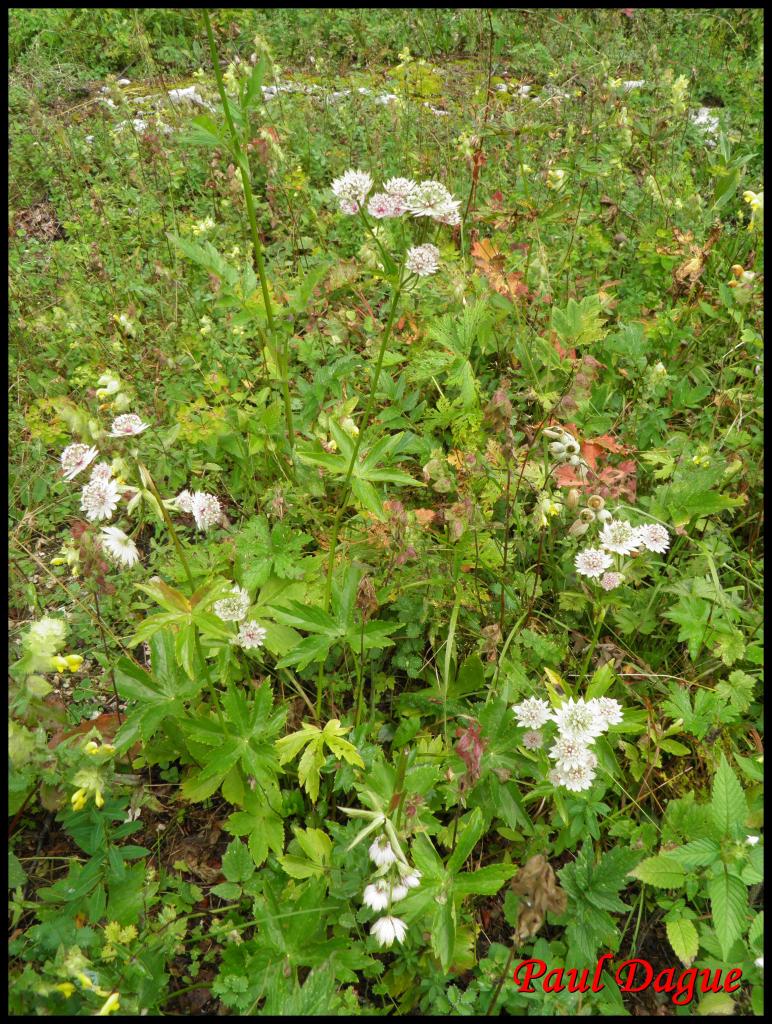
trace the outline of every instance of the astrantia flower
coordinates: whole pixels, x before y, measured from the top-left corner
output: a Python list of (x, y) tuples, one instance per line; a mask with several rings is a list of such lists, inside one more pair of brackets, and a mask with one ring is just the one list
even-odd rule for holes
[(558, 763), (561, 770), (565, 770), (576, 765), (580, 765), (586, 762), (588, 750), (586, 744), (569, 735), (559, 735), (549, 752), (549, 756)]
[(100, 462), (93, 467), (90, 478), (91, 481), (99, 480), (104, 481), (110, 480), (112, 476), (112, 469), (109, 463)]
[(220, 503), (216, 496), (203, 492), (195, 492), (191, 499), (191, 510), (197, 527), (204, 532), (221, 521), (222, 513)]
[(551, 717), (551, 709), (547, 702), (536, 697), (532, 697), (512, 707), (514, 713), (520, 726), (527, 727), (531, 729), (540, 729)]
[(434, 218), (436, 222), (450, 226), (458, 226), (461, 222), (461, 217), (458, 206), (459, 202), (453, 201), (453, 205), (448, 205), (446, 212), (437, 214)]
[(600, 580), (600, 584), (603, 589), (607, 591), (611, 591), (619, 586), (624, 582), (624, 578), (623, 574), (616, 572), (605, 572)]
[(435, 246), (431, 244), (425, 244), (420, 246), (410, 248), (407, 255), (406, 266), (408, 270), (422, 277), (432, 275), (436, 273), (439, 267), (439, 260), (440, 256), (439, 249)]
[(102, 544), (114, 558), (127, 567), (131, 567), (139, 561), (139, 553), (136, 545), (133, 540), (120, 529), (116, 527), (105, 527), (100, 530), (102, 537)]
[(399, 201), (407, 209), (408, 201), (416, 189), (417, 184), (414, 180), (400, 177), (395, 177), (387, 181), (384, 186), (384, 192), (392, 198)]
[(638, 545), (643, 547), (650, 551), (661, 554), (666, 552), (670, 544), (668, 531), (665, 527), (659, 524), (648, 524), (638, 528), (636, 532), (637, 534)]
[(189, 490), (184, 490), (178, 494), (174, 500), (177, 508), (179, 511), (190, 514), (192, 513), (192, 495)]
[(120, 493), (117, 483), (113, 479), (95, 478), (83, 487), (81, 499), (81, 508), (85, 513), (87, 518), (92, 522), (111, 518), (119, 501)]
[(372, 177), (365, 172), (354, 170), (348, 170), (340, 177), (334, 180), (331, 187), (333, 192), (339, 200), (341, 211), (349, 214), (356, 213), (364, 204), (367, 197), (373, 186)]
[(551, 717), (557, 724), (558, 731), (561, 735), (570, 737), (586, 745), (606, 730), (605, 720), (599, 715), (596, 707), (593, 702), (586, 703), (581, 697), (576, 701), (571, 697), (556, 710), (552, 712)]
[(224, 621), (240, 621), (245, 618), (248, 609), (251, 602), (248, 592), (243, 588), (236, 586), (231, 589), (232, 596), (216, 601), (213, 606), (213, 610), (218, 617)]
[(599, 536), (599, 542), (604, 549), (622, 555), (629, 555), (640, 547), (639, 532), (630, 523), (624, 520), (612, 520), (605, 525)]
[(254, 620), (249, 620), (241, 625), (237, 636), (230, 642), (245, 649), (253, 649), (258, 648), (263, 645), (267, 633), (266, 629), (262, 627)]
[(64, 480), (71, 480), (90, 464), (99, 454), (98, 449), (84, 444), (74, 444), (65, 448), (61, 456), (61, 463)]
[(374, 841), (369, 848), (369, 856), (374, 863), (380, 867), (387, 866), (395, 862), (397, 858), (388, 838), (384, 835), (382, 835)]
[(533, 730), (524, 734), (522, 741), (523, 745), (526, 749), (535, 750), (540, 749), (543, 745), (544, 740), (543, 735), (540, 730)]
[(575, 558), (575, 567), (578, 574), (593, 578), (597, 578), (603, 575), (606, 570), (612, 565), (613, 560), (606, 552), (598, 548), (587, 548), (577, 554)]
[(564, 785), (564, 773), (558, 766), (549, 772), (547, 777), (551, 784), (557, 787)]
[(391, 916), (387, 916), (377, 920), (373, 925), (371, 929), (371, 935), (373, 935), (381, 946), (390, 947), (395, 940), (400, 943), (403, 941), (407, 931), (407, 926), (405, 922), (398, 918)]
[(583, 791), (589, 789), (595, 776), (594, 768), (587, 763), (584, 763), (562, 770), (562, 785), (569, 790), (575, 792)]
[(389, 895), (391, 887), (391, 883), (385, 879), (379, 879), (366, 887), (363, 894), (363, 903), (368, 907), (376, 911), (380, 911), (386, 909), (389, 904)]
[(615, 699), (606, 697), (597, 698), (592, 702), (598, 715), (604, 720), (607, 726), (620, 724), (623, 716), (621, 704)]
[(375, 219), (391, 218), (399, 216), (406, 211), (406, 205), (400, 200), (385, 193), (379, 193), (372, 196), (368, 203), (368, 213)]
[(449, 216), (453, 211), (458, 209), (459, 201), (453, 199), (452, 195), (442, 183), (432, 180), (428, 180), (417, 184), (407, 201), (410, 212), (417, 217), (427, 216), (436, 219)]
[(109, 435), (113, 437), (135, 436), (141, 433), (149, 427), (149, 424), (143, 422), (139, 416), (134, 414), (125, 414), (119, 416), (114, 419)]

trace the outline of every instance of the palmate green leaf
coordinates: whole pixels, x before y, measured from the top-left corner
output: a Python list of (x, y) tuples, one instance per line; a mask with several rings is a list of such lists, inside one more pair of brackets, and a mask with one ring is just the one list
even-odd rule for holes
[(748, 915), (748, 896), (745, 884), (735, 875), (730, 874), (726, 866), (722, 865), (719, 874), (708, 882), (707, 889), (715, 931), (719, 940), (725, 961), (733, 944), (743, 933)]
[(304, 751), (298, 766), (298, 779), (311, 798), (315, 803), (319, 792), (321, 769), (326, 760), (325, 745), (336, 758), (341, 758), (358, 767), (364, 767), (364, 763), (354, 745), (342, 738), (349, 730), (350, 726), (342, 726), (337, 719), (331, 719), (322, 730), (315, 726), (304, 722), (301, 730), (276, 741), (276, 747), (281, 764), (289, 763), (305, 747)]
[(552, 315), (552, 326), (563, 344), (577, 347), (590, 345), (600, 340), (605, 336), (604, 319), (601, 309), (600, 301), (596, 295), (589, 295), (578, 303), (570, 298), (564, 310), (553, 306)]
[(265, 789), (247, 793), (244, 799), (244, 809), (231, 813), (225, 824), (225, 830), (234, 836), (247, 836), (247, 845), (255, 865), (259, 867), (267, 858), (269, 849), (278, 855), (282, 854), (284, 847), (284, 826), (280, 812), (281, 806), (281, 795), (276, 785)]
[(711, 802), (711, 812), (716, 828), (721, 836), (730, 837), (739, 836), (748, 813), (747, 801), (743, 789), (722, 752), (719, 767), (713, 782)]
[(699, 947), (699, 939), (696, 927), (690, 919), (680, 918), (666, 922), (666, 932), (671, 946), (678, 957), (686, 967), (690, 967), (697, 955)]

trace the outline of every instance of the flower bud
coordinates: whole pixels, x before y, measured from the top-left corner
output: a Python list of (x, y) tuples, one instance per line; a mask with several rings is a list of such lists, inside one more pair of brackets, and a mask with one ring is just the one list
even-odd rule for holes
[(576, 488), (570, 488), (567, 494), (566, 501), (567, 506), (571, 509), (577, 508), (580, 498), (580, 491)]
[(556, 456), (561, 456), (565, 454), (566, 449), (564, 444), (560, 442), (553, 442), (549, 444), (549, 450), (552, 454)]
[(604, 509), (605, 505), (605, 499), (601, 496), (596, 494), (589, 497), (587, 503), (588, 507), (594, 511), (597, 512)]
[(581, 511), (580, 516), (581, 521), (588, 524), (592, 523), (596, 519), (596, 515), (594, 511), (590, 508), (586, 508)]
[(585, 523), (581, 519), (577, 519), (570, 528), (568, 532), (568, 536), (579, 537), (585, 534), (589, 528), (589, 524)]
[(597, 519), (602, 523), (606, 523), (612, 520), (613, 516), (607, 509), (602, 509), (597, 512)]

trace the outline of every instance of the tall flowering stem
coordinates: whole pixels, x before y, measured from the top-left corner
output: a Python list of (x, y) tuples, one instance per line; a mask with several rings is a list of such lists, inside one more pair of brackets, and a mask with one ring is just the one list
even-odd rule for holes
[[(399, 268), (396, 285), (386, 325), (382, 337), (374, 370), (372, 375), (368, 400), (361, 421), (344, 481), (342, 494), (331, 532), (323, 604), (323, 609), (327, 611), (330, 603), (335, 556), (340, 525), (347, 503), (350, 490), (350, 483), (363, 438), (372, 415), (378, 383), (386, 350), (391, 334), (403, 283), (404, 259)], [(321, 679), (323, 666), (320, 666), (319, 681), (317, 687), (317, 715), (321, 715)]]
[(213, 68), (235, 156), (240, 170), (255, 259), (264, 303), (269, 334), (279, 369), (285, 410), (285, 417), (294, 475), (294, 429), (288, 382), (288, 359), (286, 347), (278, 345), (275, 329), (275, 324), (257, 223), (254, 199), (248, 162), (242, 150), (237, 129), (234, 124), (226, 94), (216, 46), (208, 11), (204, 10), (203, 14), (210, 50)]

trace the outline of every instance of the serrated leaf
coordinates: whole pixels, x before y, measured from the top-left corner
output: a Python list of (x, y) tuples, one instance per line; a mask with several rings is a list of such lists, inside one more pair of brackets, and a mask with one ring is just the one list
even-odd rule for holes
[(711, 811), (713, 819), (720, 835), (728, 837), (739, 834), (748, 813), (747, 801), (743, 790), (736, 776), (722, 753), (718, 770), (714, 779), (711, 800)]
[(735, 876), (730, 874), (724, 865), (720, 874), (708, 881), (707, 887), (714, 927), (721, 946), (724, 959), (727, 960), (733, 943), (742, 935), (747, 918), (748, 896), (745, 884)]
[(692, 921), (688, 919), (683, 918), (673, 921), (667, 921), (666, 926), (667, 936), (673, 950), (685, 966), (689, 967), (697, 955), (699, 947), (699, 940), (697, 930)]
[(645, 883), (660, 888), (671, 889), (680, 887), (685, 879), (685, 871), (682, 865), (674, 858), (667, 853), (663, 853), (645, 859), (629, 872), (629, 875)]
[(228, 846), (222, 860), (222, 870), (225, 877), (228, 882), (242, 883), (248, 881), (256, 869), (252, 857), (246, 846), (240, 839), (236, 838)]

